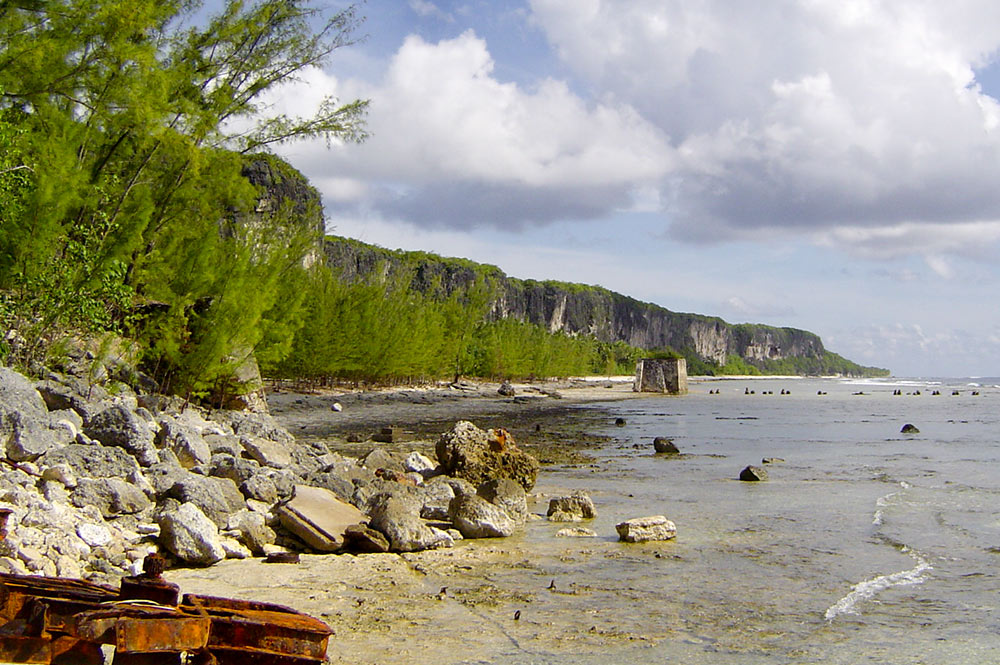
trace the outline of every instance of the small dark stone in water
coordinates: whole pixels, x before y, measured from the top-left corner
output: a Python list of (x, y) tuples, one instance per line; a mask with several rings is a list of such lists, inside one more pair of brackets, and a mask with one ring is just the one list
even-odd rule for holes
[(915, 426), (911, 424), (907, 423), (901, 428), (900, 432), (906, 434), (917, 434), (921, 431)]
[(556, 590), (556, 585), (554, 579), (550, 582), (550, 584), (547, 588), (550, 590)]
[(770, 464), (781, 463), (785, 461), (783, 458), (775, 457), (766, 457), (762, 459), (762, 464)]
[(516, 621), (520, 619), (521, 612), (520, 610), (516, 610), (514, 614), (514, 620)]
[(666, 437), (655, 437), (653, 441), (654, 450), (658, 453), (675, 454), (679, 453), (679, 449), (675, 445), (672, 440)]
[(535, 425), (535, 432), (540, 432), (542, 431), (542, 427), (540, 423), (539, 423)]
[(743, 469), (738, 477), (742, 481), (756, 482), (754, 481), (766, 481), (768, 478), (768, 474), (763, 468), (751, 465)]
[(615, 425), (619, 427), (624, 427), (627, 423), (625, 419), (620, 417), (615, 419)]

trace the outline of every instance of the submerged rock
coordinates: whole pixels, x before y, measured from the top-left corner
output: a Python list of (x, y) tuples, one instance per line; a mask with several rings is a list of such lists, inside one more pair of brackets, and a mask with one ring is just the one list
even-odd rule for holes
[(908, 424), (904, 424), (900, 431), (901, 433), (906, 434), (917, 434), (921, 432), (917, 427), (912, 424), (906, 423)]
[(671, 454), (676, 454), (680, 452), (671, 439), (666, 437), (655, 437), (653, 440), (653, 446), (656, 453)]
[(751, 482), (764, 481), (768, 480), (768, 476), (767, 471), (760, 467), (752, 465), (749, 465), (742, 470), (739, 475), (739, 480)]
[(593, 519), (598, 515), (593, 502), (587, 494), (581, 491), (575, 491), (570, 496), (558, 497), (550, 499), (547, 516), (550, 521), (559, 522), (574, 522), (586, 519)]

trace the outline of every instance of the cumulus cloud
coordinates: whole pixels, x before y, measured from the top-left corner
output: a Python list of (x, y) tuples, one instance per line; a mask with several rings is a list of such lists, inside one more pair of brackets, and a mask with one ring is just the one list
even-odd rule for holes
[[(758, 239), (790, 233), (864, 257), (884, 259), (917, 254), (942, 275), (948, 273), (945, 256), (959, 254), (979, 260), (993, 258), (1000, 242), (1000, 105), (980, 88), (974, 76), (1000, 53), (1000, 4), (987, 0), (946, 3), (882, 3), (865, 0), (784, 0), (773, 3), (734, 3), (727, 0), (529, 0), (531, 25), (543, 33), (565, 69), (525, 85), (500, 79), (488, 43), (471, 30), (434, 43), (412, 34), (402, 42), (376, 80), (339, 80), (318, 70), (274, 101), (301, 109), (328, 93), (372, 99), (369, 124), (372, 136), (363, 146), (294, 147), (296, 161), (320, 186), (332, 207), (430, 226), (517, 228), (556, 221), (593, 219), (625, 211), (659, 214), (669, 237), (696, 243)], [(440, 6), (427, 0), (410, 0), (412, 11), (440, 16)]]
[(678, 159), (663, 187), (671, 191), (673, 234), (693, 240), (745, 237), (765, 227), (801, 230), (860, 228), (884, 229), (907, 223), (966, 223), (1000, 218), (1000, 134), (997, 130), (1000, 106), (976, 86), (974, 69), (988, 63), (1000, 44), (1000, 7), (993, 2), (925, 3), (886, 3), (834, 0), (766, 3), (696, 2), (649, 0), (531, 0), (536, 22), (544, 29), (565, 63), (592, 87), (629, 104), (670, 137)]

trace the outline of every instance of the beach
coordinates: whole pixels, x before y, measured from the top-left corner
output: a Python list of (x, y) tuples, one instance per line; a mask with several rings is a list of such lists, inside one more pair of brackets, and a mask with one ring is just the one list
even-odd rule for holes
[[(480, 386), (478, 396), (451, 398), (428, 391), (270, 396), (273, 414), (299, 437), (312, 437), (345, 454), (364, 454), (373, 444), (346, 442), (347, 435), (394, 424), (411, 440), (385, 445), (402, 450), (430, 450), (439, 433), (461, 418), (485, 427), (505, 426), (531, 454), (546, 459), (528, 502), (535, 518), (511, 538), (460, 541), (454, 548), (399, 555), (303, 555), (298, 565), (228, 560), (206, 569), (172, 569), (167, 575), (186, 591), (266, 600), (288, 605), (325, 620), (334, 631), (328, 654), (332, 663), (594, 663), (647, 661), (657, 663), (993, 663), (1000, 648), (1000, 621), (995, 613), (998, 485), (990, 472), (998, 461), (996, 389), (946, 385), (932, 398), (931, 384), (786, 379), (694, 382), (686, 397), (636, 395), (625, 383), (559, 388), (562, 399), (539, 396), (517, 402)], [(555, 535), (567, 525), (543, 520), (549, 497), (584, 489), (598, 506), (599, 516), (584, 523), (597, 537), (569, 538)], [(661, 513), (678, 523), (676, 540), (635, 545), (619, 543), (613, 526), (622, 519)], [(737, 481), (741, 467), (775, 457), (767, 483)], [(649, 443), (655, 434), (673, 437), (681, 455), (655, 455)], [(916, 422), (919, 434), (900, 435), (904, 422)], [(517, 394), (541, 395), (523, 384)]]

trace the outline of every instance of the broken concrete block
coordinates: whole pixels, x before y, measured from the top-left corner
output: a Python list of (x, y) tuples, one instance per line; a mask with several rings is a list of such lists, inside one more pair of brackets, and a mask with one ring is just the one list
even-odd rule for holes
[(299, 538), (313, 549), (324, 552), (332, 552), (340, 549), (344, 542), (344, 534), (348, 526), (364, 521), (364, 515), (355, 507), (338, 499), (334, 493), (324, 488), (296, 485), (291, 499), (277, 509), (277, 513), (282, 526)]

